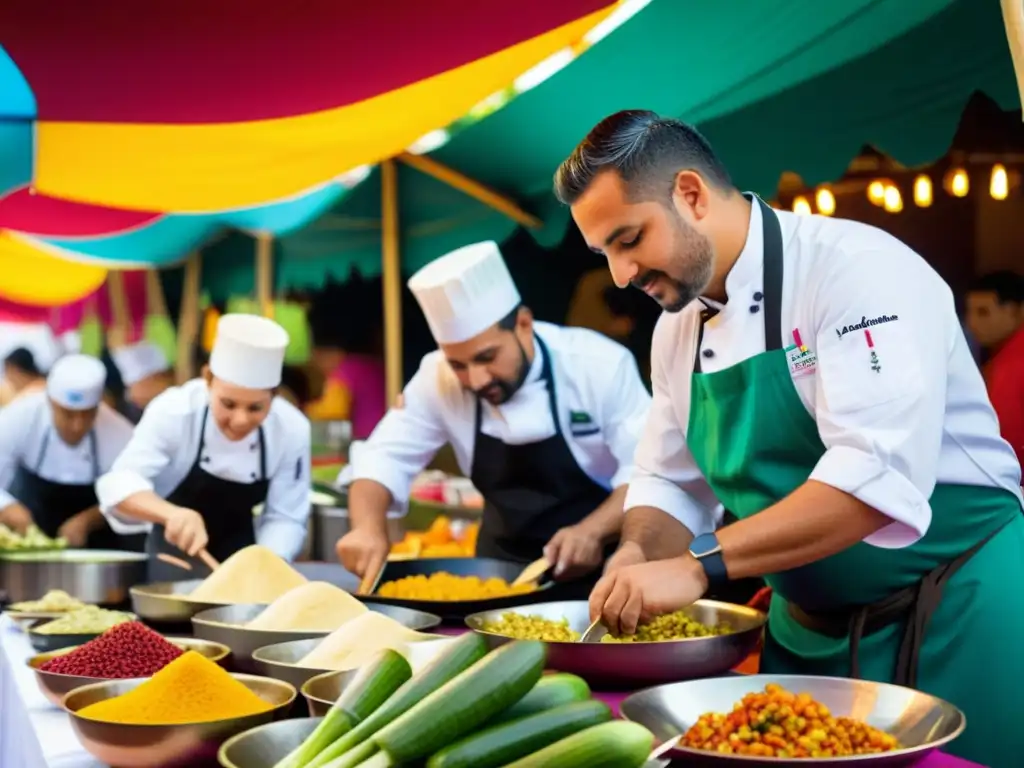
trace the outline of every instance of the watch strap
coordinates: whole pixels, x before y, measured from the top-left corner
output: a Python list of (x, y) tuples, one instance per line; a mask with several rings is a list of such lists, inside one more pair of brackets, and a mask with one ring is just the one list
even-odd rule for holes
[(728, 573), (717, 537), (713, 532), (695, 537), (691, 543), (690, 550), (691, 555), (700, 563), (704, 570), (709, 586), (720, 585), (729, 581)]

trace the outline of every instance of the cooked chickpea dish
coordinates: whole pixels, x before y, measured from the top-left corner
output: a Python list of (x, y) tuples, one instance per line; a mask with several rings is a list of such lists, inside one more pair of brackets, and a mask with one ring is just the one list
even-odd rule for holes
[(729, 714), (705, 713), (684, 735), (680, 746), (725, 754), (786, 758), (818, 758), (876, 754), (900, 749), (901, 745), (892, 735), (852, 718), (833, 716), (827, 706), (816, 701), (807, 693), (794, 694), (775, 684), (768, 684), (762, 692), (747, 694)]
[(482, 579), (475, 576), (459, 576), (439, 571), (428, 576), (422, 575), (409, 576), (381, 584), (376, 593), (383, 597), (415, 600), (438, 601), (457, 601), (496, 598), (528, 593), (537, 590), (534, 584), (513, 586), (503, 579), (495, 578)]
[[(647, 624), (639, 626), (635, 635), (616, 637), (609, 635), (603, 636), (601, 642), (618, 643), (667, 641), (726, 634), (730, 631), (725, 624), (709, 628), (680, 611), (657, 617)], [(567, 620), (552, 620), (537, 616), (506, 612), (499, 621), (485, 622), (481, 627), (485, 631), (517, 639), (531, 639), (552, 642), (576, 642), (582, 634), (571, 629)]]
[(655, 642), (714, 636), (727, 634), (732, 630), (725, 623), (714, 626), (707, 626), (697, 621), (681, 610), (656, 617), (649, 622), (638, 626), (635, 634), (616, 637), (609, 634), (602, 636), (602, 642), (620, 643), (641, 642)]
[(569, 628), (568, 620), (559, 621), (546, 619), (539, 616), (522, 615), (512, 612), (506, 612), (499, 621), (484, 622), (481, 627), (484, 631), (516, 639), (528, 640), (529, 639), (550, 642), (574, 642), (580, 639), (580, 633)]

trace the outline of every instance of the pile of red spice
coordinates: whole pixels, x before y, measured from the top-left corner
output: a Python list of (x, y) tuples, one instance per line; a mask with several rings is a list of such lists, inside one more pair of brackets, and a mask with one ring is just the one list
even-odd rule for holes
[(40, 667), (41, 670), (54, 673), (108, 679), (125, 679), (151, 676), (185, 652), (138, 621), (118, 624), (92, 640), (69, 653), (53, 658)]

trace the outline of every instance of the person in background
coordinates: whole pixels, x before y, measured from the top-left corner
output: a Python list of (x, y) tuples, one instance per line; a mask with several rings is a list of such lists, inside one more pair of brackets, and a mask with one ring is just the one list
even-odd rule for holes
[(22, 534), (33, 522), (45, 535), (65, 537), (70, 546), (121, 549), (120, 543), (100, 514), (94, 489), (95, 480), (111, 467), (132, 436), (132, 424), (101, 401), (107, 372), (98, 359), (84, 355), (68, 355), (57, 360), (46, 381), (46, 391), (24, 395), (0, 412), (0, 521)]
[[(310, 508), (311, 433), (309, 421), (293, 406), (274, 394), (280, 385), (288, 335), (278, 323), (256, 315), (230, 314), (220, 317), (215, 343), (203, 376), (165, 391), (148, 405), (129, 445), (96, 484), (101, 509), (115, 530), (125, 534), (149, 530), (146, 548), (150, 558), (150, 580), (162, 581), (180, 578), (180, 570), (157, 559), (160, 553), (193, 558), (204, 548), (220, 562), (244, 547), (259, 542), (286, 560), (293, 560), (303, 547)], [(253, 510), (265, 504), (257, 525)], [(193, 568), (202, 574), (206, 567), (194, 559)]]
[(37, 366), (35, 359), (31, 351), (24, 347), (19, 347), (10, 352), (3, 361), (3, 384), (0, 388), (0, 406), (7, 405), (17, 397), (34, 392), (42, 391), (45, 387), (46, 378)]
[(155, 398), (174, 384), (174, 374), (166, 357), (159, 347), (148, 341), (143, 341), (110, 351), (110, 355), (124, 385), (124, 402), (121, 410), (134, 423), (138, 423), (144, 410)]
[(351, 422), (353, 438), (359, 440), (366, 439), (387, 412), (385, 371), (382, 357), (370, 352), (372, 340), (360, 349), (353, 343), (347, 344), (343, 347), (319, 346), (314, 350), (314, 363), (324, 375), (324, 387), (321, 397), (307, 406), (306, 413), (313, 420), (334, 420), (347, 418)]
[(970, 332), (982, 347), (987, 357), (982, 369), (989, 396), (997, 416), (1002, 437), (1010, 443), (1020, 462), (1024, 463), (1024, 276), (1012, 271), (999, 271), (987, 275), (977, 280), (967, 294), (967, 322)]

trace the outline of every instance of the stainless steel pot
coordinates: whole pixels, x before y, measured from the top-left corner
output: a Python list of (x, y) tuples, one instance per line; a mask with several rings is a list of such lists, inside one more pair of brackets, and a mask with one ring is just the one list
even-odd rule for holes
[(48, 590), (59, 589), (84, 602), (101, 605), (117, 605), (128, 599), (130, 586), (145, 582), (147, 560), (145, 554), (111, 550), (70, 549), (56, 552), (36, 553), (13, 553), (0, 555), (0, 592), (7, 601), (16, 602), (40, 599)]
[[(336, 542), (351, 529), (347, 508), (323, 505), (314, 505), (312, 517), (313, 537), (313, 551), (317, 560), (329, 562), (338, 561), (335, 549)], [(388, 531), (391, 542), (399, 542), (404, 538), (405, 532), (403, 517), (388, 517)]]

